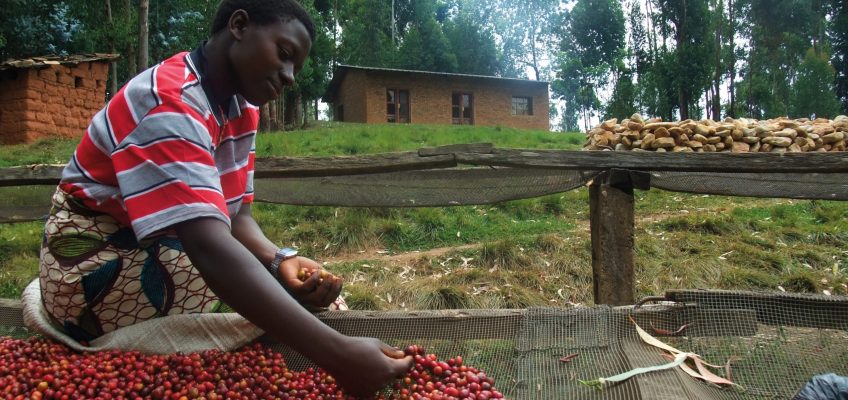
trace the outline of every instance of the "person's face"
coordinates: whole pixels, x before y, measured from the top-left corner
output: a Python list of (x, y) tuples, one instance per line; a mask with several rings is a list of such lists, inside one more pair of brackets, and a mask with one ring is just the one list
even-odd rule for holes
[(249, 22), (245, 13), (240, 17), (237, 11), (231, 19), (230, 29), (236, 39), (235, 44), (230, 48), (229, 57), (236, 75), (236, 84), (238, 92), (251, 104), (259, 106), (279, 97), (284, 87), (294, 85), (294, 76), (299, 73), (308, 55), (312, 44), (305, 26), (297, 18), (263, 25)]

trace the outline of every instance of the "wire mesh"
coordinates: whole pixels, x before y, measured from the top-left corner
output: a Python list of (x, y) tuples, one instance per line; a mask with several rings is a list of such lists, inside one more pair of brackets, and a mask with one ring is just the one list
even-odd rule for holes
[(547, 169), (498, 168), (469, 168), (414, 171), (330, 177), (262, 179), (256, 181), (256, 201), (301, 205), (359, 206), (378, 207), (411, 207), (485, 204), (534, 197), (573, 190), (584, 185), (597, 175), (599, 171), (572, 171)]
[(843, 174), (803, 173), (730, 173), (676, 172), (660, 171), (651, 173), (651, 187), (672, 191), (706, 194), (777, 198), (813, 199), (848, 200), (848, 183)]
[[(545, 308), (522, 310), (351, 311), (324, 312), (318, 315), (327, 324), (345, 334), (376, 337), (399, 347), (416, 343), (443, 359), (462, 355), (466, 364), (483, 369), (509, 399), (747, 399), (789, 399), (814, 375), (831, 372), (848, 376), (848, 298), (777, 293), (703, 291), (671, 291), (666, 297), (676, 301), (635, 307), (616, 307)], [(723, 367), (712, 371), (733, 381), (741, 387), (722, 388), (697, 380), (678, 369), (648, 373), (598, 391), (578, 381), (611, 376), (636, 368), (668, 363), (662, 351), (641, 341), (630, 317), (641, 327), (661, 340), (683, 351), (697, 353), (706, 361)], [(0, 306), (0, 336), (12, 331), (21, 334), (19, 309)], [(313, 365), (310, 361), (288, 348), (267, 338), (260, 339), (284, 353), (290, 368), (304, 369)], [(686, 325), (678, 336), (673, 333)], [(571, 356), (567, 362), (559, 360)]]

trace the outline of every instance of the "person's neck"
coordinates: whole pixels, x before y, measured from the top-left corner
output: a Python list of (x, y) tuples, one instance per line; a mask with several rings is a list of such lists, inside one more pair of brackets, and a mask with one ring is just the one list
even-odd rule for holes
[(218, 36), (212, 36), (206, 43), (204, 49), (207, 64), (206, 67), (206, 75), (204, 79), (208, 80), (212, 92), (215, 99), (218, 104), (225, 104), (225, 101), (237, 93), (232, 76), (232, 68), (227, 53), (229, 46), (225, 38)]

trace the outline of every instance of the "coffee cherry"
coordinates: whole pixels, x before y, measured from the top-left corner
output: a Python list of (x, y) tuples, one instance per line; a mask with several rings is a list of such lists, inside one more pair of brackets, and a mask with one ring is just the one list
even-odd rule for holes
[[(62, 345), (39, 339), (18, 340), (0, 337), (0, 398), (25, 399), (76, 399), (91, 398), (114, 399), (207, 399), (212, 400), (229, 398), (248, 399), (280, 398), (287, 399), (350, 399), (325, 370), (309, 368), (304, 371), (289, 370), (281, 354), (259, 344), (250, 345), (232, 352), (208, 351), (200, 353), (163, 355), (145, 355), (138, 352), (107, 351), (92, 353), (78, 353)], [(461, 356), (442, 361), (434, 354), (427, 354), (422, 346), (410, 345), (405, 348), (406, 354), (414, 356), (415, 364), (408, 374), (396, 382), (392, 392), (378, 395), (378, 399), (388, 400), (433, 398), (448, 399), (500, 399), (504, 396), (493, 388), (493, 381), (481, 371), (463, 364)]]

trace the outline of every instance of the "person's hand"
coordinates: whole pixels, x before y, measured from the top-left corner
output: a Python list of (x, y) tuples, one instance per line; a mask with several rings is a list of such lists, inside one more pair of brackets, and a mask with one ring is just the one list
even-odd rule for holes
[[(323, 270), (317, 262), (305, 257), (295, 257), (284, 261), (280, 265), (278, 272), (282, 283), (289, 293), (302, 304), (309, 306), (322, 308), (327, 307), (339, 296), (343, 282), (341, 278)], [(301, 269), (306, 270), (309, 277), (303, 281), (298, 277), (298, 273)]]
[(413, 356), (404, 354), (402, 350), (390, 346), (377, 339), (364, 337), (349, 337), (340, 352), (343, 356), (339, 358), (331, 365), (325, 366), (328, 371), (347, 394), (360, 398), (367, 398), (396, 379), (401, 377), (413, 367)]

